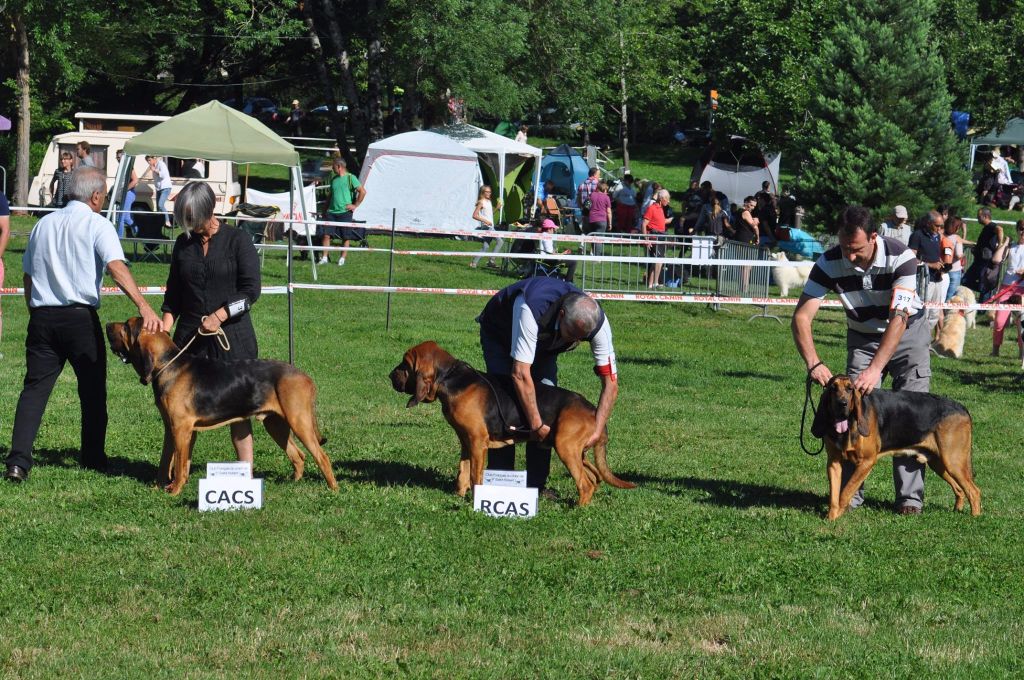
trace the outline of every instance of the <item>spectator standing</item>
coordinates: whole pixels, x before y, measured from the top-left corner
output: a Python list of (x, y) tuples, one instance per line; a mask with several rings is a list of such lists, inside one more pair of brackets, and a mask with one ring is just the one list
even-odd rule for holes
[[(795, 343), (811, 379), (824, 387), (834, 374), (817, 353), (812, 333), (812, 323), (826, 294), (831, 291), (840, 296), (847, 316), (847, 356), (846, 373), (853, 378), (855, 388), (866, 395), (881, 385), (883, 374), (891, 375), (893, 390), (927, 392), (930, 387), (929, 331), (922, 312), (923, 306), (915, 291), (917, 260), (909, 249), (894, 239), (879, 236), (869, 210), (860, 206), (848, 206), (841, 214), (838, 229), (839, 244), (822, 254), (813, 267), (798, 303), (791, 324)], [(924, 464), (911, 457), (893, 457), (893, 478), (896, 489), (896, 511), (900, 514), (920, 514), (924, 498)], [(855, 467), (844, 463), (842, 473), (843, 487), (853, 475)], [(850, 504), (857, 508), (864, 500), (861, 488)]]
[(618, 232), (629, 232), (635, 224), (637, 215), (637, 199), (633, 176), (627, 173), (623, 177), (622, 183), (612, 196), (614, 204), (614, 230)]
[(908, 244), (913, 230), (908, 222), (908, 212), (905, 206), (900, 205), (896, 205), (893, 210), (893, 214), (891, 218), (881, 225), (879, 232), (881, 236), (895, 239), (906, 245)]
[[(996, 254), (996, 258), (1001, 260), (1004, 251), (1007, 264), (1002, 283), (1003, 288), (1020, 284), (1024, 279), (1024, 220), (1019, 220), (1016, 224), (1017, 242), (1007, 250), (1008, 238), (1002, 243)], [(1011, 315), (1011, 311), (999, 310), (994, 312), (992, 344), (991, 356), (998, 356), (1006, 327)], [(1019, 358), (1024, 359), (1024, 339), (1021, 335), (1020, 325), (1018, 325), (1018, 342)], [(1005, 300), (1009, 304), (1021, 304), (1021, 296), (1015, 295)]]
[(105, 174), (93, 167), (81, 167), (73, 173), (68, 189), (70, 200), (66, 207), (44, 216), (32, 229), (23, 257), (25, 297), (30, 312), (26, 343), (26, 373), (14, 420), (11, 448), (6, 460), (6, 478), (19, 483), (27, 479), (32, 466), (32, 450), (50, 394), (66, 362), (70, 362), (77, 378), (81, 412), (80, 462), (84, 467), (103, 471), (107, 465), (105, 438), (107, 423), (106, 390), (106, 346), (97, 311), (100, 305), (100, 290), (105, 266), (120, 289), (136, 304), (147, 332), (160, 330), (160, 319), (145, 301), (125, 263), (125, 257), (112, 224), (100, 215), (106, 196)]
[[(365, 200), (366, 191), (357, 178), (347, 171), (347, 162), (339, 156), (332, 161), (332, 174), (329, 180), (330, 195), (326, 219), (331, 222), (353, 222), (353, 211)], [(336, 236), (342, 240), (342, 248), (348, 249), (352, 241), (361, 242), (366, 239), (365, 228), (346, 226), (323, 226), (321, 233), (321, 246), (325, 248), (329, 246), (331, 237)], [(347, 250), (342, 250), (338, 259), (338, 266), (346, 265)], [(329, 264), (328, 255), (325, 251), (317, 264)]]
[(527, 125), (523, 124), (519, 128), (515, 137), (514, 141), (525, 144), (528, 143), (528, 131), (529, 129)]
[(145, 158), (150, 167), (143, 173), (143, 178), (149, 175), (153, 182), (156, 207), (156, 211), (161, 214), (166, 229), (171, 229), (171, 220), (166, 208), (166, 203), (170, 195), (173, 184), (168, 167), (162, 158), (147, 155)]
[(589, 233), (589, 227), (587, 217), (591, 207), (590, 202), (590, 198), (593, 192), (597, 190), (599, 170), (597, 167), (590, 167), (588, 174), (588, 178), (581, 183), (577, 188), (576, 203), (578, 208), (581, 212), (582, 225), (584, 233)]
[(732, 229), (727, 210), (723, 209), (719, 198), (709, 187), (706, 191), (702, 189), (707, 197), (695, 227), (697, 234), (716, 236), (717, 245), (721, 245), (726, 237), (732, 234)]
[(758, 220), (760, 227), (758, 231), (759, 238), (766, 237), (770, 242), (774, 242), (774, 233), (778, 223), (778, 202), (775, 194), (770, 191), (770, 181), (764, 181), (759, 192), (755, 193), (755, 208), (751, 215)]
[[(196, 337), (186, 350), (190, 355), (225, 361), (258, 359), (258, 345), (249, 310), (261, 294), (260, 260), (252, 240), (244, 231), (222, 225), (215, 215), (216, 197), (208, 185), (201, 182), (189, 182), (181, 190), (175, 202), (174, 216), (183, 233), (175, 240), (162, 308), (162, 328), (168, 332), (174, 331), (173, 340), (180, 348)], [(253, 447), (251, 422), (247, 420), (230, 424), (231, 439), (239, 461), (253, 463)], [(228, 340), (227, 349), (221, 346), (214, 335), (197, 335), (199, 329), (210, 334), (222, 329)]]
[[(608, 183), (600, 180), (596, 189), (590, 196), (591, 208), (585, 215), (589, 224), (588, 234), (600, 236), (607, 233), (611, 222), (612, 213), (611, 200), (608, 194)], [(593, 254), (599, 256), (603, 254), (603, 245), (596, 242), (593, 246)]]
[[(534, 437), (526, 446), (527, 487), (537, 487), (546, 498), (554, 495), (546, 489), (551, 457), (550, 423), (543, 422), (537, 405), (535, 383), (543, 381), (552, 385), (558, 385), (557, 359), (560, 354), (573, 350), (582, 340), (590, 343), (595, 365), (594, 370), (601, 384), (594, 429), (583, 448), (591, 447), (605, 430), (618, 394), (617, 371), (610, 324), (598, 303), (573, 285), (555, 278), (541, 277), (526, 279), (504, 288), (491, 298), (477, 320), (480, 325), (480, 341), (488, 373), (511, 376), (517, 400)], [(514, 469), (515, 447), (511, 445), (488, 452), (488, 469)]]
[(293, 136), (301, 137), (303, 134), (302, 124), (305, 117), (305, 113), (301, 107), (299, 101), (296, 99), (291, 101), (291, 109), (288, 115), (287, 124)]
[[(666, 219), (665, 210), (670, 201), (670, 193), (666, 190), (662, 189), (655, 195), (654, 200), (647, 208), (642, 218), (641, 231), (651, 242), (647, 247), (647, 257), (660, 258), (665, 257), (666, 247), (664, 237), (666, 230)], [(660, 281), (663, 263), (659, 262), (647, 264), (647, 273), (646, 277), (648, 289), (662, 288)]]
[[(5, 268), (3, 258), (7, 247), (10, 236), (10, 212), (8, 200), (3, 192), (0, 192), (0, 288), (4, 288)], [(0, 309), (0, 340), (2, 340), (3, 335), (2, 331), (3, 321), (2, 309)], [(3, 359), (3, 354), (0, 350), (0, 359)]]
[[(925, 298), (926, 304), (942, 304), (945, 300), (948, 287), (948, 277), (945, 272), (945, 265), (942, 260), (942, 237), (945, 224), (942, 217), (937, 211), (930, 211), (917, 220), (916, 227), (909, 240), (909, 248), (928, 271)], [(934, 329), (942, 317), (942, 308), (930, 307), (926, 313), (929, 330)]]
[(644, 197), (640, 204), (640, 208), (638, 212), (635, 227), (635, 233), (639, 233), (641, 229), (643, 218), (650, 205), (656, 203), (658, 192), (662, 190), (662, 185), (658, 182), (648, 182), (643, 192)]
[(964, 248), (964, 240), (960, 233), (963, 228), (963, 221), (955, 215), (949, 215), (945, 221), (944, 233), (947, 241), (952, 249), (953, 261), (948, 276), (948, 286), (945, 301), (947, 302), (956, 295), (956, 291), (960, 284), (963, 274)]
[[(479, 231), (495, 231), (492, 197), (492, 188), (488, 185), (483, 185), (479, 191), (472, 218), (480, 224), (475, 228)], [(470, 267), (476, 268), (483, 255), (487, 254), (493, 243), (493, 249), (489, 251), (491, 254), (499, 252), (503, 246), (504, 241), (500, 237), (495, 239), (484, 237), (480, 254), (471, 261)], [(487, 262), (487, 266), (496, 267), (496, 262), (491, 256)]]
[[(135, 231), (134, 221), (131, 214), (136, 197), (135, 187), (136, 187), (139, 179), (134, 167), (134, 158), (133, 165), (129, 171), (128, 180), (126, 184), (124, 199), (122, 206), (122, 211), (118, 218), (117, 227), (117, 231), (119, 238), (124, 238), (126, 231), (126, 227), (131, 228), (133, 235)], [(124, 153), (122, 149), (116, 150), (116, 159), (119, 166)]]
[(977, 211), (977, 217), (981, 230), (973, 249), (973, 260), (971, 265), (964, 273), (961, 284), (979, 293), (978, 301), (983, 304), (995, 291), (998, 285), (998, 274), (1001, 263), (992, 261), (997, 251), (1004, 238), (1002, 227), (992, 221), (990, 208), (983, 207)]
[(788, 187), (782, 187), (781, 192), (781, 196), (778, 201), (779, 217), (779, 224), (790, 227), (797, 227), (796, 220), (797, 201)]
[(60, 166), (53, 176), (50, 183), (49, 188), (52, 199), (50, 206), (57, 208), (62, 208), (66, 206), (68, 202), (68, 188), (74, 169), (74, 158), (71, 153), (67, 151), (63, 151), (60, 155)]
[(96, 163), (91, 156), (91, 147), (89, 142), (83, 140), (77, 143), (76, 147), (76, 151), (79, 161), (79, 167), (96, 167)]

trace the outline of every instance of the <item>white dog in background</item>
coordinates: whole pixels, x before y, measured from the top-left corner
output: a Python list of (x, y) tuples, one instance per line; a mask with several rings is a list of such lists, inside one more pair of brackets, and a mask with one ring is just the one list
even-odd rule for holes
[(801, 261), (794, 265), (780, 264), (789, 262), (785, 252), (780, 251), (769, 256), (779, 264), (772, 268), (773, 281), (779, 286), (781, 297), (788, 297), (790, 288), (802, 288), (808, 279), (809, 275), (814, 263), (809, 261)]
[[(955, 292), (955, 297), (959, 298), (962, 303), (969, 305), (975, 305), (977, 301), (974, 291), (964, 286), (959, 286)], [(976, 327), (976, 320), (977, 310), (973, 309), (965, 313), (966, 328), (970, 329)]]

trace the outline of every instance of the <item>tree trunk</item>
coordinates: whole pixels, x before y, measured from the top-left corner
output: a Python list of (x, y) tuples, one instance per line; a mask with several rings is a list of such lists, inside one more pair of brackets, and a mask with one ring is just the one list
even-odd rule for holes
[(369, 19), (369, 28), (367, 38), (367, 90), (366, 97), (368, 113), (368, 141), (372, 142), (382, 139), (384, 135), (381, 105), (381, 86), (382, 78), (381, 69), (382, 63), (381, 44), (379, 34), (379, 24), (377, 18), (377, 0), (367, 0), (367, 15)]
[(340, 28), (335, 7), (336, 0), (321, 0), (325, 21), (335, 57), (339, 66), (342, 92), (349, 108), (349, 120), (353, 133), (356, 149), (356, 158), (353, 158), (344, 139), (339, 139), (343, 155), (349, 164), (349, 169), (358, 174), (358, 158), (364, 158), (369, 141), (367, 113), (358, 94), (347, 48), (347, 42)]
[(338, 144), (339, 152), (347, 146), (345, 142), (344, 128), (337, 110), (337, 103), (326, 66), (326, 59), (314, 21), (311, 0), (307, 0), (300, 3), (304, 21), (311, 40), (315, 66), (317, 74), (328, 111), (328, 117), (333, 134)]
[(629, 173), (629, 163), (628, 140), (629, 137), (628, 128), (626, 74), (624, 35), (621, 27), (619, 31), (620, 55), (620, 61), (621, 115), (621, 137), (623, 164), (623, 173)]
[(17, 108), (17, 139), (14, 186), (14, 195), (15, 205), (27, 206), (31, 179), (30, 174), (30, 57), (28, 37), (23, 14), (15, 13), (13, 19), (16, 37), (16, 81), (19, 94)]

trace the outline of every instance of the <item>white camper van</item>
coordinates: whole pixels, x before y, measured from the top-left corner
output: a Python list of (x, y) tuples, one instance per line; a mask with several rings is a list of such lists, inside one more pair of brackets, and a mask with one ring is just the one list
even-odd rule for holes
[[(90, 155), (96, 166), (106, 173), (108, 188), (113, 186), (117, 167), (116, 152), (122, 149), (128, 140), (166, 120), (168, 116), (156, 116), (121, 114), (77, 113), (75, 117), (80, 125), (78, 131), (59, 134), (50, 141), (39, 170), (30, 187), (29, 205), (42, 207), (50, 205), (53, 198), (50, 191), (51, 180), (59, 166), (60, 152), (69, 151), (78, 165), (77, 146), (81, 140), (90, 144)], [(189, 181), (199, 179), (209, 184), (217, 198), (217, 213), (229, 213), (240, 200), (241, 188), (238, 179), (236, 166), (228, 161), (205, 161), (201, 159), (183, 159), (167, 157), (166, 161), (171, 174), (173, 187), (165, 209), (173, 211), (173, 201), (180, 187)], [(134, 168), (140, 180), (136, 188), (135, 210), (156, 210), (154, 183), (151, 176), (142, 177), (150, 167), (143, 156), (134, 159)]]

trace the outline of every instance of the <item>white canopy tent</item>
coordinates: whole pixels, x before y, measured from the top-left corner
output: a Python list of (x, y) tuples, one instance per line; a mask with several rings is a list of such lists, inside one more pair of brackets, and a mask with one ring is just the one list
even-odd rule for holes
[(371, 144), (368, 148), (359, 178), (366, 191), (366, 196), (352, 217), (373, 226), (391, 226), (394, 209), (396, 224), (424, 229), (449, 230), (472, 229), (476, 224), (471, 218), (480, 187), (483, 183), (476, 153), (442, 135), (429, 131), (413, 131), (392, 136)]
[[(543, 153), (541, 149), (465, 123), (432, 129), (432, 132), (442, 135), (477, 153), (496, 175), (499, 183), (499, 196), (506, 197), (505, 183), (507, 175), (519, 165), (531, 158), (535, 159), (532, 183), (534, 196), (539, 196), (540, 163)], [(499, 212), (499, 222), (502, 218), (504, 209)]]
[(781, 154), (774, 152), (762, 152), (755, 147), (746, 146), (743, 138), (734, 136), (728, 145), (713, 150), (700, 174), (700, 182), (710, 181), (715, 190), (725, 194), (729, 203), (741, 204), (745, 196), (752, 196), (761, 190), (762, 183), (767, 181), (772, 192), (778, 192), (778, 182)]

